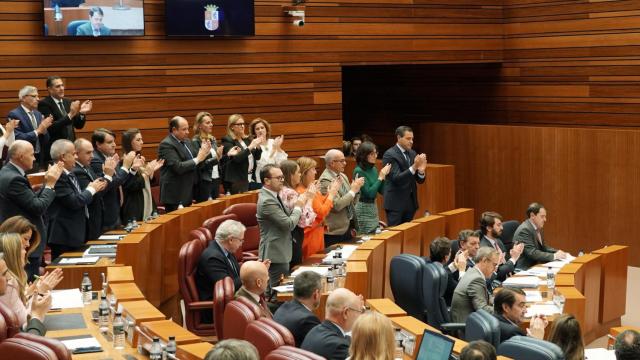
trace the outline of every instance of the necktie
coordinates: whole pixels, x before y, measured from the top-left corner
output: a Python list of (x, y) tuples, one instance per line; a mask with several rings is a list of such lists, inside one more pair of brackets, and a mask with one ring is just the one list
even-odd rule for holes
[(267, 304), (263, 295), (260, 295), (260, 298), (259, 303), (262, 308), (264, 315), (264, 316), (268, 318), (272, 318), (272, 315), (270, 309), (269, 309)]
[(93, 176), (91, 174), (88, 169), (83, 166), (81, 167), (86, 174), (87, 174), (91, 181), (95, 180)]
[(410, 160), (406, 151), (403, 151), (403, 154), (406, 161), (409, 166), (411, 165)]
[[(68, 176), (70, 179), (72, 183), (78, 191), (79, 193), (82, 192), (75, 174), (71, 173), (69, 173)], [(84, 209), (85, 215), (88, 219), (89, 217), (89, 213), (88, 208), (85, 204)]]
[(237, 276), (238, 274), (238, 272), (235, 266), (232, 258), (232, 254), (229, 252), (227, 252), (227, 258), (233, 271)]
[(543, 243), (540, 231), (541, 230), (537, 229), (536, 230), (537, 239), (541, 246), (542, 244), (543, 246)]
[(278, 201), (280, 205), (286, 213), (286, 209), (279, 195), (276, 195)]
[(63, 117), (67, 115), (66, 108), (65, 110), (63, 102), (61, 99), (58, 103), (59, 108), (63, 116)]
[(187, 151), (191, 159), (195, 158), (194, 157), (191, 151), (187, 145), (186, 142), (182, 141), (179, 142), (184, 146), (184, 147)]
[[(30, 119), (34, 132), (38, 127), (38, 125), (34, 114), (32, 113), (34, 112), (28, 112), (28, 115)], [(40, 142), (38, 137), (37, 136), (36, 140), (34, 152), (37, 154), (40, 153)]]

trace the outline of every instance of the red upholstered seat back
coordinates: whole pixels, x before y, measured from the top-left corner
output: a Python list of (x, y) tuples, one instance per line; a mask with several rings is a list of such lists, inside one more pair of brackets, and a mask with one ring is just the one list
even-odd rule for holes
[(53, 350), (42, 344), (28, 340), (19, 338), (10, 338), (0, 342), (0, 354), (3, 359), (38, 360), (56, 360), (58, 359)]
[(285, 345), (285, 341), (277, 330), (267, 323), (259, 321), (254, 321), (247, 326), (245, 332), (245, 339), (254, 345), (258, 351), (260, 359), (264, 359), (271, 352), (281, 346)]
[(204, 227), (208, 229), (209, 229), (210, 233), (211, 233), (212, 239), (215, 239), (215, 234), (217, 230), (221, 223), (227, 220), (238, 220), (236, 216), (234, 214), (230, 214), (228, 215), (223, 215), (215, 216), (204, 221), (202, 225)]
[(262, 312), (260, 308), (260, 307), (248, 299), (244, 297), (240, 297), (236, 300), (242, 303), (246, 306), (252, 311), (256, 318), (257, 319), (261, 318)]
[(0, 314), (0, 342), (7, 338), (7, 324), (2, 314)]
[(254, 252), (257, 254), (260, 239), (259, 228), (257, 220), (257, 203), (238, 203), (231, 206), (224, 210), (223, 214), (235, 214), (237, 218), (247, 229), (245, 233), (244, 242), (242, 246), (242, 251), (247, 252)]
[(264, 323), (269, 325), (275, 329), (282, 337), (286, 345), (295, 346), (295, 339), (293, 335), (288, 328), (278, 323), (272, 319), (262, 317), (257, 320)]
[(201, 317), (200, 310), (194, 310), (190, 309), (189, 304), (199, 301), (199, 296), (196, 284), (195, 275), (197, 271), (197, 265), (200, 257), (206, 246), (206, 242), (199, 239), (194, 239), (182, 245), (179, 253), (178, 266), (178, 279), (180, 292), (185, 302), (185, 318), (187, 329), (201, 336), (205, 336), (214, 335), (213, 325), (207, 324), (205, 328), (201, 328)]
[(28, 333), (19, 333), (13, 338), (20, 338), (28, 340), (34, 342), (39, 343), (47, 347), (52, 350), (55, 354), (58, 360), (72, 360), (72, 354), (65, 346), (62, 342), (56, 339), (40, 336)]
[(311, 352), (291, 346), (285, 346), (281, 346), (271, 352), (266, 356), (265, 360), (322, 360), (325, 359), (321, 356)]
[(217, 281), (214, 287), (214, 297), (213, 301), (214, 305), (214, 322), (218, 339), (224, 339), (224, 313), (226, 305), (233, 300), (235, 289), (233, 279), (230, 277), (226, 277), (221, 280)]
[(208, 241), (206, 235), (200, 229), (195, 229), (190, 231), (189, 234), (190, 238), (202, 242), (205, 248), (207, 247), (208, 243)]
[(248, 324), (255, 321), (259, 317), (247, 306), (240, 301), (232, 300), (225, 307), (223, 323), (224, 330), (223, 331), (223, 339), (244, 339), (245, 330)]
[(2, 302), (0, 302), (0, 314), (4, 319), (6, 327), (6, 338), (12, 337), (19, 333), (21, 325), (20, 321), (17, 316), (12, 309)]

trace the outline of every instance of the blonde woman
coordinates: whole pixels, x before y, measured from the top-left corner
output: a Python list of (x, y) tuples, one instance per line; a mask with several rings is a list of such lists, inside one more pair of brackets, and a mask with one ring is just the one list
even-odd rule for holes
[(351, 360), (394, 360), (395, 342), (393, 326), (391, 322), (387, 317), (375, 312), (368, 312), (358, 317), (353, 326), (351, 343), (349, 352)]
[(212, 133), (213, 127), (213, 116), (207, 112), (199, 112), (196, 116), (193, 129), (195, 134), (192, 140), (194, 146), (198, 151), (204, 141), (209, 140), (211, 144), (211, 155), (205, 159), (203, 165), (199, 167), (200, 179), (195, 198), (196, 202), (206, 201), (210, 198), (215, 199), (219, 197), (220, 175), (218, 164), (222, 156), (223, 146), (218, 146), (215, 137)]
[(262, 138), (251, 139), (245, 132), (246, 124), (242, 115), (234, 114), (229, 117), (227, 124), (227, 135), (222, 138), (223, 152), (229, 159), (226, 163), (224, 170), (224, 175), (223, 180), (230, 184), (230, 192), (234, 194), (248, 191), (250, 181), (255, 181), (256, 167), (256, 159), (260, 159), (262, 151), (260, 146), (265, 140)]
[[(261, 118), (256, 118), (249, 124), (249, 129), (251, 136), (255, 139), (262, 139), (260, 146), (262, 153), (256, 164), (256, 174), (259, 174), (262, 167), (268, 164), (273, 164), (277, 165), (288, 158), (287, 153), (282, 149), (282, 145), (284, 138), (283, 134), (275, 138), (276, 139), (271, 138), (271, 125), (265, 120)], [(259, 183), (260, 181), (259, 176), (255, 179)]]
[(17, 316), (22, 326), (26, 325), (30, 316), (43, 321), (45, 313), (50, 309), (51, 303), (51, 297), (49, 293), (62, 279), (62, 271), (59, 269), (51, 273), (46, 274), (34, 284), (28, 286), (27, 281), (27, 275), (24, 269), (26, 255), (26, 251), (23, 245), (21, 236), (17, 233), (2, 233), (0, 236), (0, 250), (4, 255), (4, 260), (7, 267), (7, 271), (6, 275), (8, 279), (7, 289), (3, 295), (0, 295), (0, 301), (12, 309)]

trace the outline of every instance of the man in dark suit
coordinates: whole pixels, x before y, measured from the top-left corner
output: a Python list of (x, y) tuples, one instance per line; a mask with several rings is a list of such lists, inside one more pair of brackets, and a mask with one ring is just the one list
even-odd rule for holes
[(494, 302), (494, 316), (498, 319), (500, 328), (500, 342), (504, 342), (514, 336), (523, 336), (528, 335), (540, 339), (544, 339), (544, 331), (547, 324), (546, 318), (537, 316), (532, 319), (530, 326), (526, 333), (519, 327), (524, 319), (526, 312), (526, 294), (520, 289), (516, 288), (504, 287), (495, 295)]
[[(215, 238), (202, 253), (198, 261), (197, 270), (195, 278), (200, 301), (208, 301), (213, 299), (213, 292), (216, 282), (228, 276), (232, 278), (234, 283), (234, 292), (238, 290), (242, 284), (240, 278), (240, 266), (234, 254), (241, 246), (244, 238), (245, 226), (239, 222), (234, 220), (226, 220), (220, 224), (216, 231)], [(202, 312), (203, 321), (208, 322), (212, 322), (212, 311), (208, 310)]]
[(240, 275), (242, 286), (235, 292), (235, 298), (244, 297), (256, 305), (261, 309), (261, 317), (272, 318), (272, 313), (265, 299), (264, 294), (269, 283), (269, 274), (268, 270), (269, 262), (251, 261), (243, 262), (243, 265), (240, 270)]
[(426, 177), (425, 172), (427, 162), (425, 154), (416, 155), (416, 152), (412, 149), (413, 143), (413, 132), (411, 128), (407, 126), (399, 126), (395, 132), (397, 139), (396, 145), (388, 149), (383, 156), (383, 166), (387, 164), (391, 164), (391, 170), (386, 179), (384, 189), (384, 208), (386, 212), (388, 226), (398, 225), (412, 220), (416, 211), (419, 207), (417, 197), (417, 184), (421, 184), (425, 182)]
[(430, 252), (429, 261), (435, 264), (439, 264), (444, 268), (447, 275), (447, 286), (444, 297), (447, 306), (450, 306), (454, 291), (458, 283), (458, 277), (453, 275), (457, 268), (458, 267), (466, 271), (467, 262), (465, 258), (460, 256), (458, 257), (457, 261), (452, 262), (454, 270), (453, 271), (446, 265), (451, 255), (451, 241), (445, 237), (436, 237), (431, 243), (429, 248)]
[(10, 111), (8, 115), (9, 120), (15, 119), (20, 121), (18, 126), (15, 130), (15, 138), (19, 140), (25, 140), (31, 143), (34, 149), (35, 158), (34, 162), (33, 171), (37, 172), (45, 168), (45, 164), (49, 159), (48, 151), (50, 140), (48, 129), (52, 124), (53, 119), (51, 116), (45, 117), (37, 110), (38, 104), (38, 89), (32, 86), (25, 86), (19, 92), (20, 105), (16, 108)]
[(293, 300), (286, 302), (280, 306), (273, 316), (274, 320), (289, 329), (295, 338), (295, 343), (296, 347), (300, 347), (308, 332), (315, 326), (320, 324), (319, 320), (313, 312), (320, 304), (322, 288), (321, 276), (313, 271), (305, 271), (295, 277), (294, 282)]
[(160, 201), (165, 207), (165, 211), (170, 212), (176, 210), (180, 205), (187, 207), (191, 205), (199, 179), (198, 165), (204, 161), (210, 153), (211, 145), (209, 141), (204, 141), (197, 152), (189, 137), (189, 124), (185, 118), (178, 116), (174, 116), (169, 122), (169, 130), (170, 134), (161, 141), (158, 151), (158, 158), (166, 161), (161, 169), (160, 184)]
[(544, 225), (547, 220), (547, 212), (543, 205), (539, 203), (531, 203), (526, 211), (527, 219), (520, 224), (514, 234), (513, 240), (514, 244), (524, 243), (524, 249), (516, 264), (516, 268), (525, 270), (535, 265), (560, 259), (564, 259), (568, 256), (564, 251), (555, 249), (545, 244), (543, 230)]
[(362, 297), (355, 294), (349, 290), (344, 288), (340, 288), (331, 292), (327, 298), (324, 321), (309, 331), (302, 344), (301, 348), (319, 355), (329, 360), (345, 360), (349, 355), (349, 348), (351, 341), (351, 337), (345, 334), (350, 332), (356, 319), (365, 311)]
[(489, 293), (486, 280), (491, 278), (498, 264), (498, 254), (496, 250), (492, 248), (485, 247), (479, 249), (475, 260), (476, 264), (473, 268), (469, 269), (460, 280), (454, 292), (451, 307), (452, 322), (465, 323), (469, 314), (479, 309), (483, 309), (493, 314), (493, 308), (490, 304), (489, 299)]
[(500, 238), (502, 231), (502, 217), (497, 212), (484, 212), (480, 218), (480, 228), (482, 233), (482, 237), (480, 240), (480, 246), (492, 247), (498, 251), (500, 264), (497, 270), (496, 279), (502, 282), (509, 276), (513, 274), (515, 270), (515, 266), (524, 248), (524, 244), (518, 244), (513, 247), (507, 255), (505, 244), (504, 245)]
[(53, 160), (62, 162), (64, 169), (55, 186), (55, 199), (47, 211), (49, 220), (48, 229), (48, 243), (52, 251), (52, 258), (55, 259), (65, 252), (75, 250), (85, 244), (86, 236), (86, 228), (89, 215), (88, 206), (96, 192), (102, 191), (106, 186), (106, 179), (97, 179), (90, 183), (86, 188), (82, 189), (78, 180), (73, 171), (76, 164), (76, 152), (75, 147), (71, 141), (64, 139), (59, 139), (52, 144), (50, 153)]
[(94, 148), (93, 157), (91, 160), (91, 167), (93, 171), (98, 177), (107, 179), (108, 183), (103, 195), (104, 210), (102, 220), (102, 233), (120, 227), (120, 192), (119, 187), (132, 176), (136, 173), (137, 169), (143, 164), (143, 160), (132, 151), (124, 155), (122, 161), (122, 166), (114, 169), (107, 164), (113, 162), (118, 163), (119, 158), (115, 151), (116, 146), (115, 141), (115, 134), (110, 130), (103, 128), (98, 128), (93, 132), (91, 141)]
[(92, 36), (96, 37), (101, 36), (110, 36), (112, 31), (108, 27), (104, 26), (103, 21), (104, 14), (102, 9), (97, 6), (93, 6), (89, 11), (89, 22), (81, 25), (77, 27), (75, 36)]
[[(81, 190), (86, 189), (88, 185), (99, 177), (91, 167), (91, 162), (94, 150), (91, 142), (83, 138), (79, 138), (74, 143), (77, 154), (76, 164), (73, 172), (78, 180)], [(87, 223), (86, 240), (97, 240), (102, 233), (102, 222), (104, 207), (104, 203), (103, 199), (104, 191), (94, 194), (91, 202), (88, 206), (89, 214), (89, 218)], [(105, 173), (114, 173), (117, 165), (113, 158), (108, 158), (104, 163)]]
[(447, 265), (446, 270), (450, 272), (454, 279), (458, 280), (462, 278), (467, 270), (474, 267), (476, 264), (474, 260), (480, 247), (480, 232), (471, 230), (463, 230), (459, 232), (458, 238), (456, 241), (452, 241), (451, 246), (452, 257), (449, 258), (449, 262)]
[(45, 117), (52, 116), (54, 120), (48, 130), (51, 143), (59, 139), (76, 140), (74, 129), (81, 129), (84, 127), (86, 120), (85, 114), (91, 111), (92, 107), (92, 100), (86, 100), (81, 105), (79, 100), (73, 101), (64, 97), (65, 87), (62, 79), (58, 76), (51, 76), (46, 79), (46, 84), (49, 95), (38, 102), (38, 109)]
[(44, 186), (38, 193), (33, 191), (26, 177), (25, 173), (32, 168), (34, 159), (34, 151), (32, 146), (29, 142), (17, 139), (9, 149), (9, 162), (0, 171), (0, 222), (17, 215), (23, 216), (36, 226), (40, 235), (40, 243), (38, 247), (29, 257), (26, 269), (31, 281), (38, 272), (45, 246), (47, 242), (47, 234), (44, 217), (45, 213), (55, 197), (54, 187), (63, 170), (63, 164), (55, 164), (45, 173)]

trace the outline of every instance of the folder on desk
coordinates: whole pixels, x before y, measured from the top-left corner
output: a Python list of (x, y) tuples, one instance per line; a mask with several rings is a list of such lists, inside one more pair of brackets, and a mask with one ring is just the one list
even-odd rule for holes
[(92, 245), (83, 253), (83, 257), (99, 256), (102, 257), (116, 257), (117, 245), (110, 244), (112, 245)]
[(520, 288), (537, 288), (543, 280), (535, 276), (512, 276), (507, 279), (503, 282), (503, 286), (506, 286)]
[(90, 335), (83, 335), (81, 336), (73, 336), (58, 338), (58, 340), (62, 342), (66, 348), (70, 350), (74, 354), (90, 353), (95, 352), (99, 352), (103, 351), (101, 345), (96, 338)]
[(127, 235), (117, 234), (104, 234), (99, 237), (98, 240), (104, 240), (117, 241), (122, 239)]
[(91, 257), (87, 257), (69, 258), (59, 258), (56, 264), (54, 261), (53, 265), (92, 265), (97, 263), (100, 258), (98, 257), (100, 256), (95, 256)]

